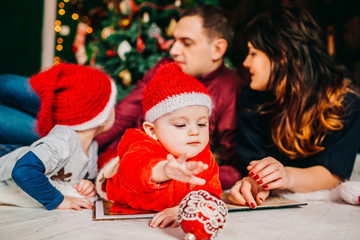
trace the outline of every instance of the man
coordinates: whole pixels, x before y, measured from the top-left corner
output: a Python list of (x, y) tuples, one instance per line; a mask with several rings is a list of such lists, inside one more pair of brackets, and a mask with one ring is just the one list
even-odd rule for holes
[[(223, 57), (233, 37), (233, 31), (227, 18), (223, 11), (217, 7), (209, 5), (203, 5), (184, 12), (176, 26), (174, 33), (174, 43), (170, 51), (173, 59), (164, 59), (144, 75), (143, 79), (139, 81), (133, 91), (115, 106), (116, 118), (115, 123), (112, 129), (108, 132), (97, 137), (96, 139), (101, 147), (115, 150), (120, 140), (126, 129), (141, 126), (141, 104), (143, 92), (147, 83), (151, 80), (158, 67), (165, 62), (174, 61), (179, 64), (184, 72), (199, 79), (202, 84), (207, 88), (215, 104), (214, 111), (210, 124), (210, 140), (209, 145), (214, 153), (219, 155), (220, 164), (230, 165), (237, 167), (238, 162), (236, 158), (235, 140), (236, 130), (236, 100), (239, 94), (243, 81), (236, 73), (225, 66), (223, 61)], [(223, 188), (228, 188), (240, 178), (240, 175), (231, 169), (224, 167), (220, 169), (220, 178)]]

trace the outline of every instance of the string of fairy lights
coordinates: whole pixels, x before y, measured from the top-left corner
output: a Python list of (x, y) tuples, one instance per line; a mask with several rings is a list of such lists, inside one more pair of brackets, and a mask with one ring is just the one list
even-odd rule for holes
[[(54, 25), (54, 30), (56, 35), (56, 39), (55, 56), (53, 60), (55, 65), (61, 61), (60, 53), (64, 50), (64, 49), (63, 45), (65, 40), (64, 41), (64, 37), (68, 36), (70, 33), (70, 29), (69, 25), (63, 24), (63, 20), (67, 19), (66, 20), (70, 19), (69, 16), (70, 14), (73, 21), (78, 21), (79, 19), (79, 14), (75, 12), (68, 10), (71, 8), (67, 5), (71, 4), (76, 5), (76, 9), (80, 9), (84, 6), (83, 5), (82, 1), (74, 0), (58, 0), (58, 7), (57, 16)], [(85, 31), (89, 34), (93, 32), (93, 30), (89, 25)]]

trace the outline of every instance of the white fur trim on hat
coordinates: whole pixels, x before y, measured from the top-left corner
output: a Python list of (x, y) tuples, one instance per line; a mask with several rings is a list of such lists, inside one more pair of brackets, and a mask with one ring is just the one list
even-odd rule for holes
[(103, 111), (98, 114), (97, 116), (90, 120), (84, 123), (76, 125), (70, 126), (69, 127), (74, 130), (76, 131), (80, 131), (89, 129), (97, 127), (104, 123), (109, 117), (110, 114), (112, 109), (115, 105), (116, 103), (117, 89), (115, 84), (111, 79), (111, 94), (108, 102), (105, 107)]
[(153, 122), (160, 117), (179, 109), (184, 107), (191, 106), (206, 106), (209, 110), (209, 116), (211, 115), (212, 107), (212, 102), (210, 96), (203, 93), (199, 93), (193, 92), (191, 93), (184, 93), (177, 95), (170, 96), (163, 100), (158, 103), (146, 112), (145, 117), (145, 121)]

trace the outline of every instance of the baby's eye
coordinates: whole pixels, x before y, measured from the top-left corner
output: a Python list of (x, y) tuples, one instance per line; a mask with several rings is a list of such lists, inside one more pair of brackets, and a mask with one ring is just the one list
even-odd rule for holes
[(202, 127), (206, 127), (208, 125), (205, 123), (199, 123), (198, 126)]
[(175, 124), (174, 126), (178, 128), (182, 128), (186, 126), (185, 124)]

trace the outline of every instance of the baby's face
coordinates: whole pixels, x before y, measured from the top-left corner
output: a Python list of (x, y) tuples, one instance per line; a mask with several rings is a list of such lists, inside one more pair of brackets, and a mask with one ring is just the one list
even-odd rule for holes
[(187, 153), (190, 159), (200, 153), (205, 148), (209, 141), (209, 125), (208, 108), (203, 106), (189, 106), (177, 110), (161, 117), (154, 122), (155, 133), (160, 142), (169, 153), (177, 157)]

